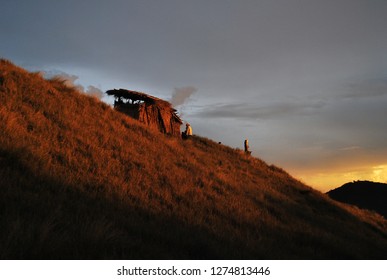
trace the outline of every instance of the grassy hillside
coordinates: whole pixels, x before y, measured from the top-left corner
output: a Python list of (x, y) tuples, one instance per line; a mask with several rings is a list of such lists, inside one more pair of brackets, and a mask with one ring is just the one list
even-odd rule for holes
[(338, 188), (335, 189), (328, 192), (328, 196), (335, 200), (350, 204), (355, 205), (361, 208), (366, 209), (372, 210), (380, 214), (385, 217), (387, 217), (387, 184), (367, 181), (355, 181), (353, 182), (347, 183)]
[(58, 79), (44, 80), (38, 73), (29, 73), (5, 60), (0, 60), (0, 258), (5, 259), (155, 259), (262, 259), (296, 259), (387, 258), (387, 221), (376, 214), (342, 205), (296, 180), (281, 169), (200, 136), (184, 141), (153, 131), (97, 100), (66, 86)]

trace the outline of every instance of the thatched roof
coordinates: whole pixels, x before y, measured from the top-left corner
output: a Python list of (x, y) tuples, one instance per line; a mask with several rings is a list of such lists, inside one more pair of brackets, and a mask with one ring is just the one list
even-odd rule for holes
[(106, 93), (109, 95), (117, 97), (115, 98), (120, 98), (129, 99), (133, 101), (137, 101), (139, 100), (149, 104), (157, 104), (162, 106), (171, 107), (172, 105), (168, 102), (159, 98), (150, 95), (145, 93), (123, 89), (114, 89), (112, 90), (108, 90)]

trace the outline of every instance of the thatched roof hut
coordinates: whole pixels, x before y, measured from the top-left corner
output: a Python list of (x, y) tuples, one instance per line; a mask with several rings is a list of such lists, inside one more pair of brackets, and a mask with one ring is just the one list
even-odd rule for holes
[(164, 133), (180, 136), (180, 127), (183, 122), (178, 115), (176, 111), (169, 102), (144, 93), (122, 89), (116, 89), (112, 90), (108, 90), (106, 93), (111, 96), (115, 96), (114, 107), (115, 109), (132, 117), (144, 123), (150, 127), (155, 128)]

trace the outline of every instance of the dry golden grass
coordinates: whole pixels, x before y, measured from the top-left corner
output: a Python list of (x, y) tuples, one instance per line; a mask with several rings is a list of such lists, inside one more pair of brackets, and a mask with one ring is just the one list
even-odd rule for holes
[(185, 141), (153, 131), (97, 100), (66, 86), (58, 79), (46, 80), (36, 73), (29, 73), (5, 60), (0, 60), (0, 259), (131, 259), (198, 259), (202, 258), (221, 259), (261, 258), (266, 259), (370, 259), (387, 257), (387, 222), (381, 216), (337, 203), (293, 178), (283, 170), (231, 148), (197, 136)]

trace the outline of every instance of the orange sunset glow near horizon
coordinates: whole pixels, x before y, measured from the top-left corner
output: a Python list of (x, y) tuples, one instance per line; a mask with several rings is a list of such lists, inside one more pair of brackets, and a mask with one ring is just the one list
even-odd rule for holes
[(298, 171), (291, 172), (291, 175), (305, 183), (310, 186), (324, 193), (328, 191), (339, 187), (346, 183), (354, 181), (370, 181), (383, 183), (387, 183), (387, 164), (383, 165), (379, 165), (366, 168), (358, 170), (338, 172), (339, 171), (333, 171), (324, 173), (322, 172), (308, 173), (296, 172)]

